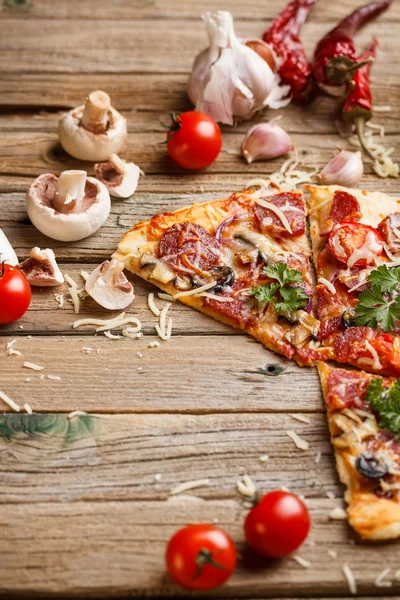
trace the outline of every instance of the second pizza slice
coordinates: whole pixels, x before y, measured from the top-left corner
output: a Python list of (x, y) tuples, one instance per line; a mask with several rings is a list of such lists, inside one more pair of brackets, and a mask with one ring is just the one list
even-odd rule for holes
[(400, 200), (382, 193), (335, 187), (309, 187), (311, 194), (309, 201), (310, 233), (312, 241), (314, 260), (318, 282), (316, 293), (320, 323), (319, 338), (332, 359), (383, 375), (400, 377)]
[(136, 225), (123, 237), (113, 257), (125, 263), (128, 270), (153, 283), (176, 299), (218, 320), (248, 332), (270, 349), (295, 360), (301, 365), (311, 365), (319, 358), (317, 336), (319, 323), (312, 314), (312, 280), (310, 268), (310, 251), (305, 232), (305, 203), (301, 192), (281, 192), (273, 187), (236, 192), (226, 199), (194, 204), (171, 213), (162, 213)]

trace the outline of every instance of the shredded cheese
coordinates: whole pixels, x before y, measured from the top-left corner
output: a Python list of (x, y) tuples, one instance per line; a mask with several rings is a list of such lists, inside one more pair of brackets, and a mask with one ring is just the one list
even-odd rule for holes
[(86, 415), (87, 413), (83, 411), (76, 410), (71, 412), (67, 415), (68, 420), (69, 419), (71, 419), (77, 416), (79, 416)]
[(56, 381), (60, 381), (63, 379), (60, 376), (56, 375), (49, 374), (48, 376), (47, 374), (47, 379)]
[(323, 285), (334, 295), (336, 294), (336, 289), (334, 285), (327, 279), (323, 277), (321, 277), (318, 279), (318, 283), (320, 283)]
[(310, 568), (312, 565), (312, 563), (300, 556), (296, 555), (292, 555), (291, 558), (301, 566), (304, 568)]
[(269, 460), (269, 456), (267, 455), (262, 455), (259, 457), (259, 461), (263, 463), (268, 461)]
[(156, 348), (160, 346), (160, 343), (157, 341), (151, 341), (148, 345), (149, 348)]
[(304, 415), (298, 414), (291, 414), (290, 416), (294, 419), (298, 421), (303, 423), (310, 424), (310, 419)]
[(0, 399), (16, 412), (20, 412), (20, 406), (14, 401), (6, 394), (4, 392), (0, 391)]
[(80, 303), (77, 283), (67, 274), (64, 274), (64, 278), (70, 287), (68, 291), (71, 297), (71, 298), (75, 313), (78, 314), (80, 309)]
[(11, 347), (7, 352), (8, 356), (12, 356), (13, 355), (18, 356), (22, 356), (22, 353), (18, 350)]
[(87, 271), (83, 270), (81, 272), (80, 270), (80, 275), (86, 282), (89, 277), (89, 273)]
[(331, 549), (327, 551), (328, 556), (329, 556), (334, 559), (337, 559), (337, 551), (336, 551), (332, 549)]
[(253, 497), (256, 493), (257, 489), (255, 484), (249, 475), (245, 474), (241, 479), (237, 481), (237, 488), (240, 494), (245, 497)]
[(133, 324), (134, 328), (130, 328), (131, 330), (135, 329), (138, 333), (141, 329), (141, 323), (137, 318), (133, 317), (125, 317), (125, 313), (121, 313), (121, 314), (114, 318), (108, 320), (94, 319), (90, 318), (78, 320), (74, 322), (72, 326), (74, 329), (82, 326), (89, 325), (96, 325), (96, 332), (99, 332), (109, 330), (129, 324)]
[(378, 353), (368, 340), (366, 340), (365, 343), (366, 348), (369, 350), (372, 356), (372, 359), (365, 357), (359, 358), (357, 362), (360, 364), (367, 364), (365, 365), (370, 366), (375, 370), (380, 370), (382, 369), (382, 365), (379, 359)]
[(384, 580), (389, 574), (391, 570), (390, 568), (384, 568), (378, 575), (375, 580), (375, 586), (378, 587), (392, 587), (392, 581), (386, 580), (385, 582)]
[(203, 292), (197, 295), (201, 297), (205, 297), (222, 302), (233, 302), (235, 299), (231, 297), (225, 296), (219, 296), (215, 294), (207, 292)]
[(291, 430), (287, 430), (286, 433), (293, 441), (298, 449), (305, 450), (307, 450), (309, 446), (308, 442), (297, 435), (295, 431)]
[(28, 403), (25, 403), (23, 406), (24, 410), (29, 414), (33, 414), (33, 413), (32, 409)]
[(315, 459), (315, 463), (318, 464), (319, 464), (322, 454), (320, 451), (319, 451), (316, 456)]
[(32, 363), (28, 361), (25, 361), (22, 366), (25, 368), (28, 368), (32, 370), (39, 371), (43, 370), (45, 367)]
[(55, 294), (55, 298), (57, 302), (60, 309), (64, 308), (64, 294), (60, 293), (59, 294)]
[(256, 203), (263, 207), (268, 209), (275, 213), (281, 221), (286, 230), (291, 234), (292, 234), (292, 230), (289, 223), (287, 218), (283, 211), (278, 207), (273, 204), (262, 199), (258, 199), (257, 198)]
[(148, 305), (152, 313), (156, 316), (160, 316), (160, 312), (161, 312), (157, 307), (154, 302), (154, 293), (149, 293), (148, 298)]
[(201, 480), (190, 481), (180, 484), (169, 491), (171, 496), (177, 495), (183, 492), (193, 489), (210, 485), (210, 480), (208, 479), (199, 479)]
[(340, 507), (336, 507), (330, 511), (329, 515), (329, 519), (334, 520), (346, 520), (347, 518), (347, 514), (345, 510)]
[[(375, 158), (373, 165), (373, 169), (378, 176), (382, 178), (392, 177), (395, 178), (399, 177), (399, 165), (392, 160), (390, 155), (395, 151), (393, 147), (386, 148), (382, 145), (376, 143), (373, 137), (373, 131), (367, 131), (364, 137), (366, 146)], [(351, 136), (348, 141), (354, 146), (361, 147), (359, 140), (357, 136)], [(373, 110), (377, 110), (375, 106)]]
[(7, 342), (6, 346), (6, 350), (7, 350), (11, 349), (13, 345), (17, 342), (17, 339), (13, 339), (15, 340), (10, 340), (12, 341)]
[(158, 298), (163, 300), (170, 301), (170, 302), (174, 301), (174, 299), (172, 295), (165, 293), (158, 293)]
[(110, 339), (114, 340), (119, 339), (120, 339), (121, 336), (120, 335), (116, 335), (112, 334), (110, 330), (106, 330), (105, 332), (104, 330), (104, 335)]
[(215, 286), (216, 282), (214, 281), (212, 282), (204, 285), (194, 289), (186, 291), (179, 292), (173, 296), (174, 301), (175, 300), (179, 298), (184, 297), (195, 295), (199, 295), (200, 293), (205, 291)]
[(357, 586), (355, 577), (351, 569), (347, 563), (342, 566), (342, 570), (346, 578), (349, 588), (351, 594), (354, 595), (357, 593)]

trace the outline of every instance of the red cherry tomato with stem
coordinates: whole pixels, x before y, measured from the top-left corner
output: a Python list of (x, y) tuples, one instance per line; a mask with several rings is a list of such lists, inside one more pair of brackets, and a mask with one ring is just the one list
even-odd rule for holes
[(169, 574), (175, 581), (185, 588), (195, 590), (204, 590), (216, 588), (221, 585), (230, 577), (234, 570), (237, 562), (235, 545), (230, 537), (220, 528), (212, 525), (202, 524), (195, 524), (183, 528), (177, 531), (169, 541), (166, 551), (166, 563)]
[(25, 313), (29, 306), (31, 301), (31, 288), (29, 283), (25, 276), (15, 267), (8, 265), (4, 262), (0, 262), (0, 324), (6, 324), (11, 323), (19, 319)]
[(186, 169), (195, 170), (203, 169), (213, 163), (219, 154), (222, 144), (222, 137), (220, 129), (218, 125), (212, 118), (205, 114), (197, 111), (190, 111), (176, 115), (171, 115), (172, 121), (167, 134), (167, 148), (170, 155), (177, 164)]
[(329, 236), (329, 246), (333, 254), (337, 260), (348, 265), (349, 269), (355, 266), (363, 266), (374, 263), (374, 259), (382, 254), (384, 248), (382, 239), (379, 232), (372, 227), (355, 221), (343, 221), (334, 226)]
[(244, 526), (245, 534), (248, 544), (256, 551), (265, 556), (276, 558), (281, 558), (293, 552), (303, 543), (307, 536), (310, 528), (310, 519), (308, 511), (303, 502), (293, 493), (277, 490), (263, 496), (260, 501), (247, 515)]

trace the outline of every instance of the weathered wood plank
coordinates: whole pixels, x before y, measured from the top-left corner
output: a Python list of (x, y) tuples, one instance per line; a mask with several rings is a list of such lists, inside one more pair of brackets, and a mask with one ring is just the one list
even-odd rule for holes
[[(188, 74), (114, 73), (108, 74), (78, 73), (16, 74), (2, 72), (0, 82), (0, 110), (11, 112), (7, 120), (1, 119), (1, 128), (13, 127), (22, 116), (12, 115), (13, 111), (21, 113), (44, 108), (57, 110), (70, 108), (81, 104), (89, 91), (96, 89), (105, 89), (111, 94), (113, 104), (117, 109), (126, 111), (129, 122), (129, 128), (147, 126), (150, 118), (155, 127), (164, 112), (189, 110), (191, 106), (186, 94)], [(321, 97), (309, 108), (293, 103), (281, 111), (285, 119), (285, 127), (308, 127), (296, 131), (318, 132), (325, 133), (332, 130), (332, 117), (334, 101), (325, 97)], [(381, 66), (386, 58), (381, 54), (377, 59), (372, 76), (372, 87), (375, 105), (386, 105), (390, 96), (392, 104), (392, 112), (378, 114), (376, 120), (395, 129), (398, 124), (398, 115), (400, 108), (394, 99), (400, 96), (400, 85), (395, 75), (381, 76)], [(30, 126), (45, 128), (48, 116), (36, 115)], [(146, 116), (142, 111), (154, 111), (158, 114)], [(243, 131), (249, 127), (249, 122), (245, 122), (240, 126)], [(275, 112), (264, 113), (269, 119)], [(136, 116), (132, 111), (141, 111)]]
[[(222, 499), (235, 494), (237, 480), (245, 474), (250, 475), (260, 490), (269, 491), (285, 485), (308, 498), (326, 498), (327, 492), (341, 499), (343, 491), (336, 477), (324, 414), (309, 414), (310, 424), (300, 423), (287, 414), (253, 415), (249, 414), (181, 415), (158, 415), (78, 416), (68, 419), (66, 415), (54, 414), (31, 415), (8, 413), (0, 417), (0, 436), (8, 434), (10, 439), (0, 438), (0, 460), (1, 504), (52, 501), (74, 502), (84, 500), (166, 500), (173, 488), (182, 483), (196, 479), (209, 479), (209, 485), (185, 493), (206, 499)], [(310, 444), (307, 451), (298, 450), (285, 431), (293, 429)], [(268, 463), (260, 462), (259, 456), (269, 455)], [(319, 464), (314, 463), (317, 453), (322, 453)], [(46, 486), (42, 486), (43, 473), (46, 473)]]
[[(129, 501), (13, 504), (3, 505), (0, 514), (0, 524), (2, 539), (2, 560), (0, 566), (1, 589), (3, 593), (63, 594), (72, 597), (95, 595), (99, 597), (188, 596), (188, 592), (177, 586), (165, 575), (164, 554), (166, 541), (182, 525), (192, 522), (209, 522), (217, 518), (219, 524), (231, 534), (242, 558), (235, 573), (224, 587), (201, 595), (212, 598), (249, 598), (249, 589), (254, 597), (309, 596), (315, 598), (317, 572), (319, 595), (349, 595), (348, 587), (341, 567), (346, 561), (355, 573), (360, 594), (380, 594), (382, 588), (375, 588), (374, 583), (383, 566), (391, 568), (391, 578), (398, 567), (398, 556), (391, 545), (370, 546), (349, 544), (349, 531), (345, 522), (331, 522), (327, 517), (329, 510), (338, 503), (327, 499), (310, 499), (309, 504), (313, 525), (311, 541), (316, 545), (304, 545), (298, 553), (311, 562), (313, 568), (305, 569), (289, 558), (273, 562), (253, 556), (243, 542), (242, 522), (246, 511), (237, 499), (189, 502), (179, 498), (171, 502)], [(394, 580), (392, 588), (385, 588), (385, 594), (399, 595), (400, 584)], [(337, 551), (338, 559), (334, 561), (328, 554), (328, 549)]]
[[(72, 304), (68, 300), (69, 296), (68, 292), (69, 286), (65, 283), (61, 286), (50, 288), (33, 288), (32, 301), (29, 310), (25, 314), (23, 318), (9, 325), (0, 327), (0, 335), (23, 334), (60, 334), (75, 335), (81, 338), (82, 333), (80, 329), (72, 329), (72, 324), (79, 318), (91, 318), (108, 319), (118, 315), (121, 311), (109, 311), (101, 307), (90, 296), (81, 302), (79, 315), (75, 314)], [(241, 335), (240, 331), (216, 321), (198, 312), (177, 301), (170, 310), (174, 324), (173, 335), (190, 335), (202, 333), (209, 335)], [(148, 292), (155, 292), (155, 302), (161, 307), (165, 305), (165, 301), (157, 299), (157, 288), (141, 279), (127, 273), (135, 288), (135, 301), (124, 311), (127, 315), (131, 314), (138, 318), (142, 325), (142, 331), (146, 334), (156, 335), (154, 325), (159, 321), (148, 307)], [(79, 274), (83, 269), (90, 273), (97, 264), (60, 264), (63, 273), (67, 273), (77, 282), (79, 287), (84, 286), (84, 281)], [(55, 296), (59, 294), (64, 294), (64, 308), (60, 309)]]
[[(214, 0), (203, 0), (201, 4), (193, 0), (165, 0), (161, 1), (147, 0), (119, 0), (111, 3), (106, 0), (86, 0), (82, 3), (77, 0), (71, 0), (67, 3), (57, 2), (52, 6), (45, 0), (33, 0), (29, 2), (25, 0), (9, 0), (0, 10), (0, 14), (3, 19), (16, 17), (36, 19), (48, 19), (61, 18), (65, 19), (78, 18), (87, 19), (91, 21), (103, 20), (134, 20), (146, 18), (161, 19), (167, 18), (176, 20), (192, 18), (197, 19), (203, 11), (217, 9)], [(273, 18), (281, 9), (285, 5), (284, 1), (266, 3), (262, 0), (253, 0), (249, 6), (239, 0), (219, 0), (218, 9), (231, 11), (236, 19), (257, 20), (266, 25), (267, 20)], [(313, 10), (311, 20), (316, 21), (338, 20), (359, 4), (354, 1), (338, 0), (337, 2), (328, 4), (320, 2)], [(399, 7), (395, 2), (389, 12), (382, 16), (380, 20), (389, 22), (400, 20)]]
[[(207, 43), (205, 30), (200, 21), (184, 21), (145, 19), (134, 21), (98, 20), (95, 27), (90, 21), (75, 19), (68, 20), (58, 19), (42, 20), (39, 28), (35, 19), (10, 18), (4, 21), (0, 42), (0, 71), (11, 73), (25, 72), (34, 73), (56, 72), (139, 73), (188, 73), (196, 55)], [(368, 26), (357, 36), (360, 48), (369, 41), (372, 35), (376, 35), (381, 43), (382, 60), (380, 66), (380, 75), (394, 79), (396, 74), (392, 67), (396, 62), (400, 24), (393, 21), (389, 29), (386, 22), (379, 21)], [(310, 23), (305, 24), (303, 35), (306, 49), (311, 53), (321, 36), (331, 28), (331, 23)], [(258, 37), (264, 29), (264, 22), (246, 21), (237, 24), (237, 34), (243, 37)]]
[[(83, 168), (91, 173), (93, 166), (89, 163), (83, 163), (67, 155), (59, 145), (56, 133), (22, 132), (9, 132), (5, 131), (0, 140), (0, 174), (5, 175), (29, 175), (35, 177), (44, 172), (58, 173), (67, 169)], [(147, 174), (158, 174), (163, 173), (178, 174), (187, 173), (173, 162), (168, 155), (163, 144), (164, 134), (160, 132), (138, 132), (128, 134), (127, 149), (123, 154), (125, 159), (137, 163)], [(281, 166), (283, 159), (255, 162), (248, 166), (240, 154), (240, 147), (244, 137), (244, 133), (228, 132), (224, 135), (222, 151), (216, 161), (207, 169), (207, 173), (233, 174), (242, 174), (245, 183), (249, 178), (274, 172)], [(322, 168), (335, 152), (334, 143), (345, 146), (347, 142), (332, 133), (332, 136), (321, 136), (293, 133), (291, 137), (303, 163), (311, 168), (315, 166)], [(388, 145), (399, 146), (400, 134), (396, 133), (385, 138)], [(365, 160), (366, 175), (372, 175), (371, 165)], [(374, 182), (377, 177), (373, 174)]]
[[(28, 400), (36, 411), (68, 412), (77, 409), (90, 412), (179, 412), (198, 413), (224, 411), (230, 412), (277, 411), (297, 409), (307, 411), (321, 410), (321, 394), (316, 370), (297, 366), (267, 350), (248, 336), (199, 336), (175, 337), (155, 348), (147, 347), (152, 338), (109, 340), (100, 333), (97, 337), (82, 327), (82, 337), (22, 337), (14, 347), (22, 352), (22, 356), (8, 356), (4, 348), (0, 355), (1, 389), (20, 404)], [(277, 377), (268, 376), (259, 371), (269, 364), (277, 364), (284, 367), (283, 373)], [(21, 366), (25, 360), (46, 367), (42, 372), (32, 371)], [(41, 375), (53, 374), (61, 376), (61, 381), (41, 379)], [(95, 349), (89, 354), (83, 352), (84, 346)]]

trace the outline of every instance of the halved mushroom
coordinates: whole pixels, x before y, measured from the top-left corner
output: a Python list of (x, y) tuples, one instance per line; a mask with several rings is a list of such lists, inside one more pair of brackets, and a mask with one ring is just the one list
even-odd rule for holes
[(25, 275), (31, 286), (49, 287), (58, 285), (64, 283), (64, 278), (57, 264), (53, 250), (49, 249), (49, 248), (42, 250), (38, 247), (34, 247), (30, 253), (30, 257), (18, 265), (19, 270)]
[(28, 214), (32, 222), (39, 231), (51, 238), (62, 241), (75, 241), (88, 237), (100, 228), (108, 218), (111, 204), (108, 190), (101, 182), (92, 177), (87, 177), (87, 172), (74, 170), (61, 173), (58, 179), (54, 174), (44, 174), (39, 176), (28, 189), (26, 202)]
[(119, 198), (128, 198), (135, 192), (141, 171), (137, 165), (133, 163), (127, 163), (115, 154), (109, 156), (107, 161), (95, 164), (96, 178), (106, 186), (111, 196)]
[(16, 266), (19, 262), (16, 254), (9, 241), (4, 233), (2, 229), (0, 229), (0, 266), (3, 261), (12, 266)]
[(124, 263), (113, 259), (110, 261), (105, 261), (92, 272), (86, 281), (85, 288), (87, 292), (98, 304), (107, 309), (114, 310), (120, 310), (125, 308), (135, 299), (133, 286), (127, 279), (123, 272), (124, 267)]
[(112, 107), (110, 97), (105, 92), (98, 90), (90, 93), (85, 104), (77, 107), (68, 112), (61, 118), (58, 131), (60, 143), (66, 152), (77, 159), (91, 161), (102, 161), (107, 159), (109, 155), (120, 152), (126, 142), (127, 130), (126, 119), (116, 110)]

